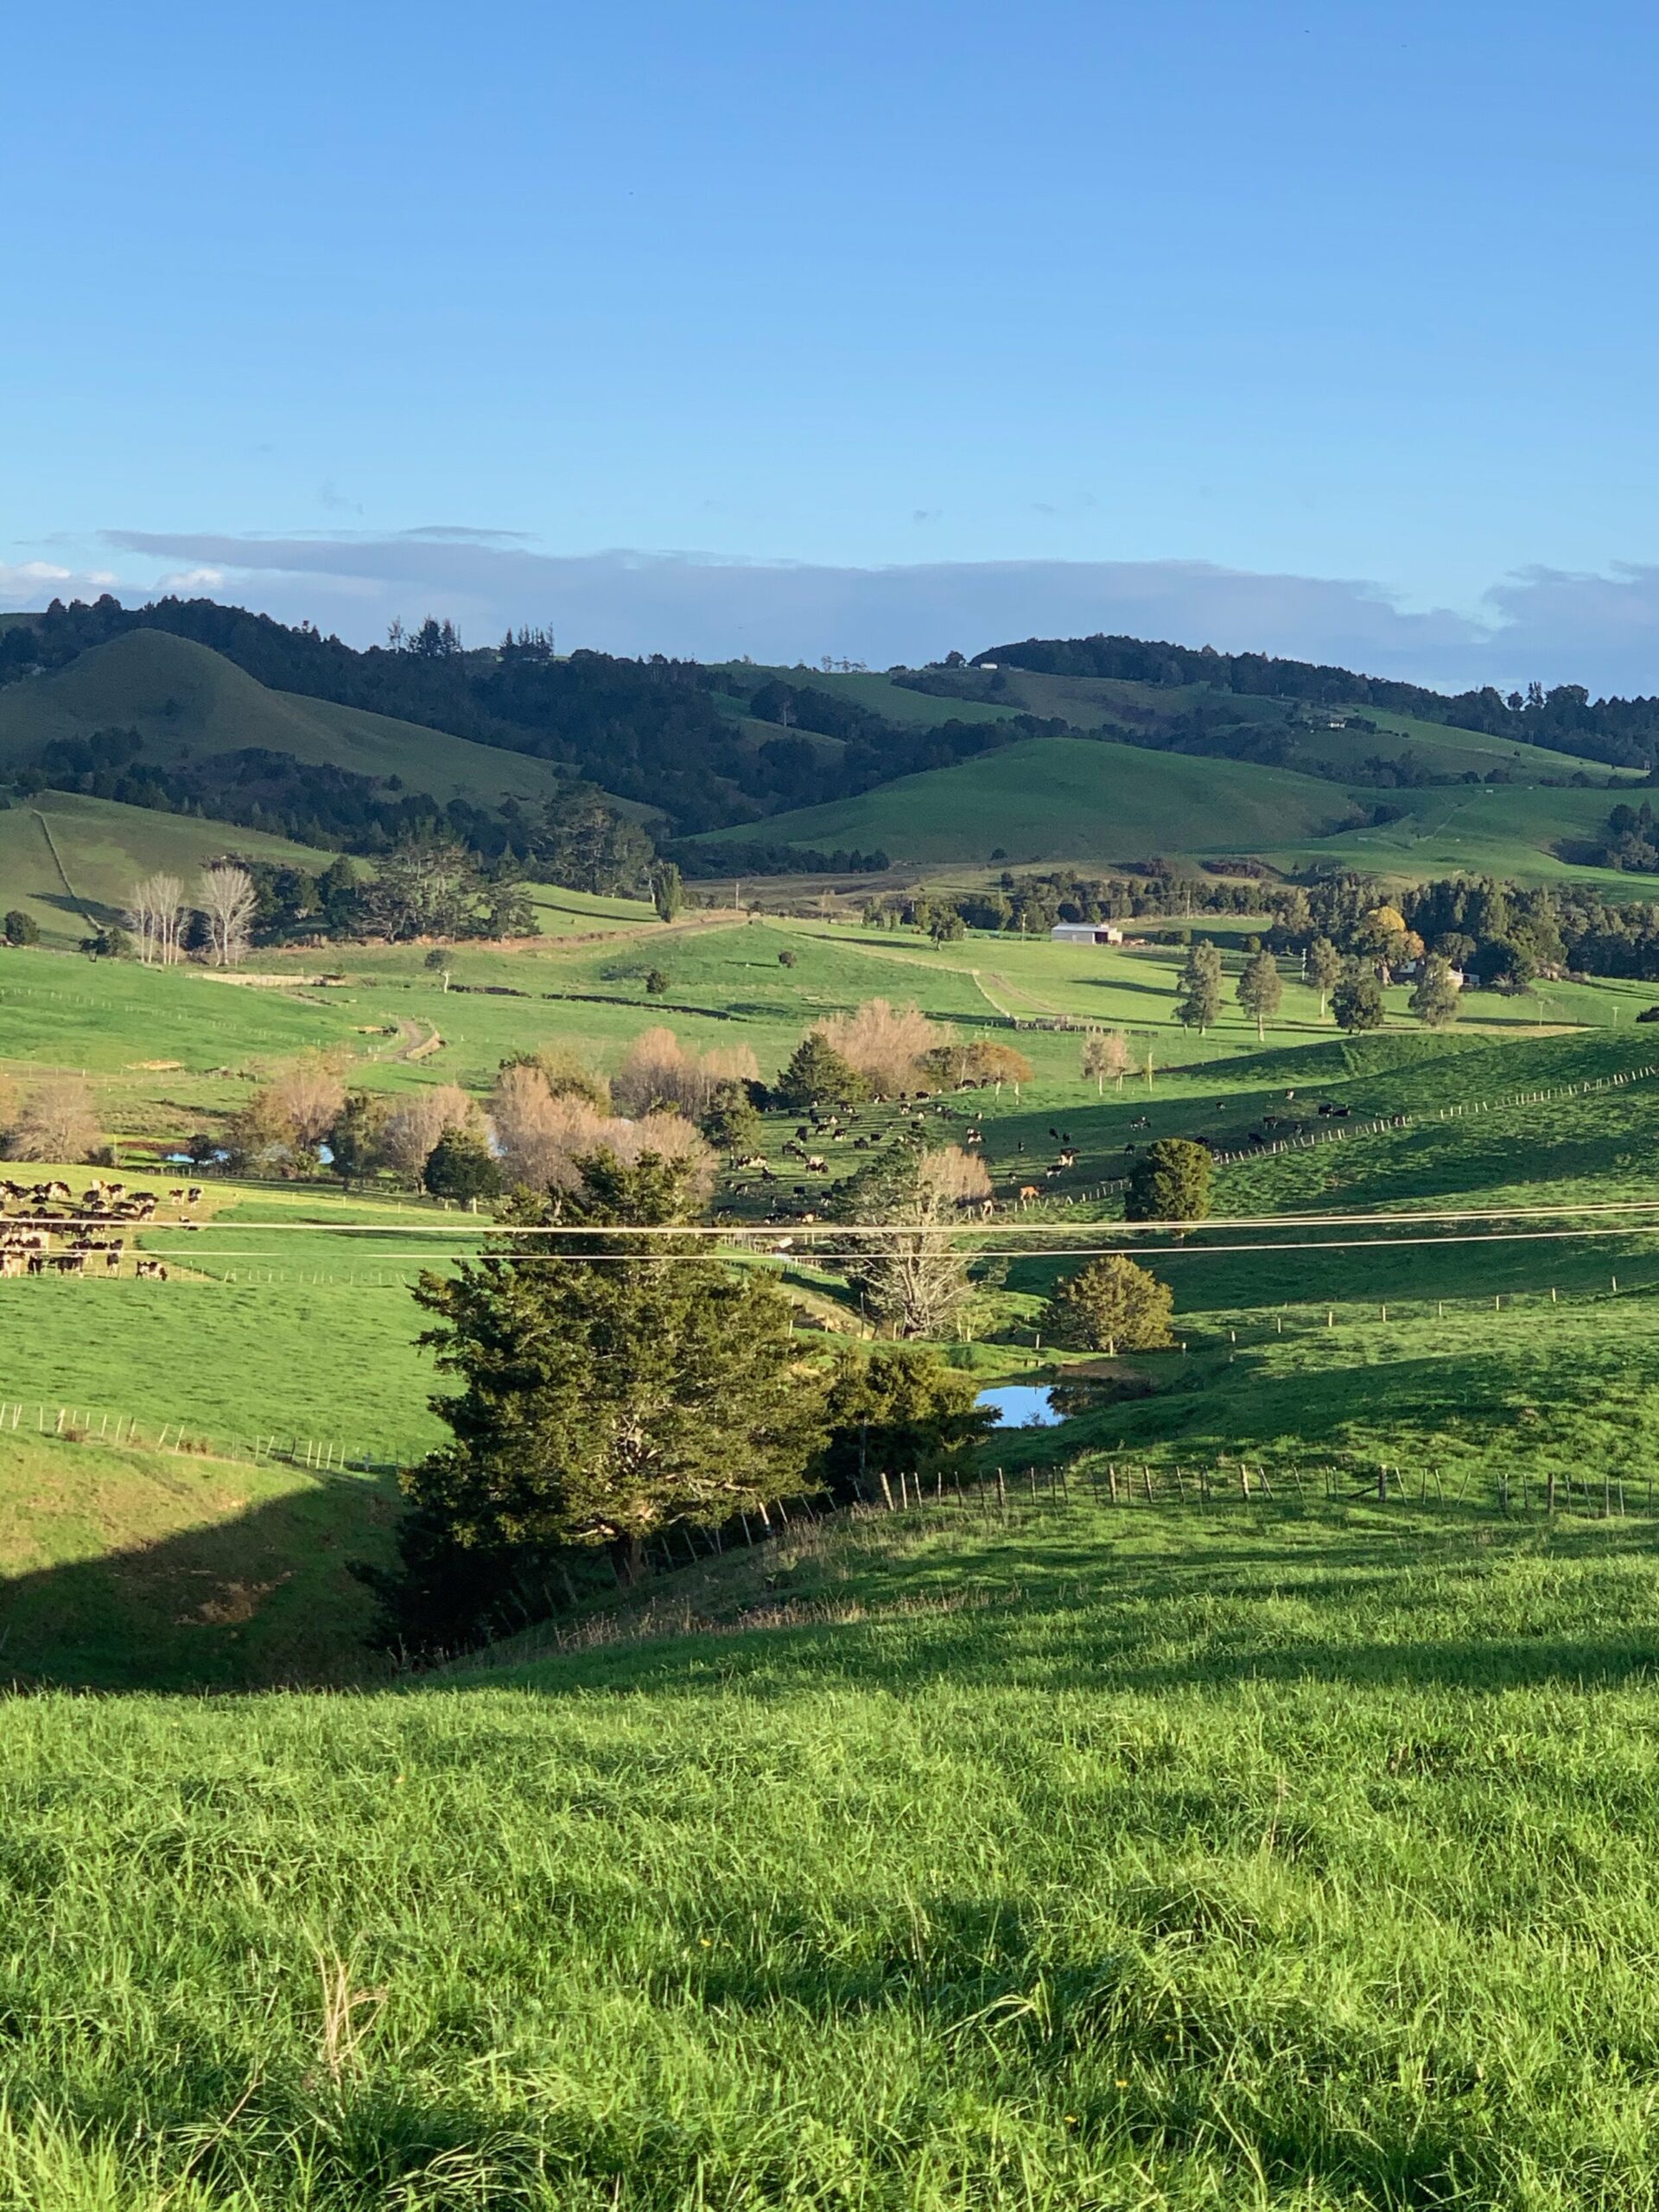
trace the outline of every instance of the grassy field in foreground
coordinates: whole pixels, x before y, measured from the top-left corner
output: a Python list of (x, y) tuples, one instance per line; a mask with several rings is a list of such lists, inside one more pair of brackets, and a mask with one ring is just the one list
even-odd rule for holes
[[(1659, 2198), (1655, 2098), (1659, 1705), (1652, 1688), (1652, 1524), (1563, 1518), (1550, 1530), (1421, 1507), (1109, 1509), (1082, 1492), (1003, 1531), (957, 1516), (932, 1533), (890, 1527), (766, 1562), (780, 1625), (640, 1643), (369, 1698), (18, 1700), (0, 1709), (0, 1820), (9, 1931), (0, 2206), (27, 2212), (210, 2212), (805, 2207), (931, 2212), (993, 2207), (1355, 2212), (1454, 2205), (1462, 2212), (1625, 2212)], [(731, 1616), (743, 1592), (711, 1581), (696, 1597)]]

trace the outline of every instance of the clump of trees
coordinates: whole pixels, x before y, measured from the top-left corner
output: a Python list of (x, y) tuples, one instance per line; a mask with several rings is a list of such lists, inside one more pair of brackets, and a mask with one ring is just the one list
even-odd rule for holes
[(1154, 1275), (1122, 1255), (1105, 1255), (1063, 1280), (1046, 1307), (1042, 1333), (1056, 1344), (1109, 1353), (1161, 1348), (1171, 1343), (1172, 1290)]
[(702, 1203), (712, 1191), (716, 1166), (715, 1154), (695, 1124), (677, 1110), (650, 1110), (637, 1119), (606, 1113), (575, 1090), (555, 1090), (544, 1071), (534, 1064), (518, 1062), (503, 1066), (491, 1099), (490, 1117), (505, 1182), (535, 1192), (577, 1192), (583, 1183), (582, 1161), (603, 1155), (626, 1166), (649, 1154), (673, 1164), (686, 1192)]
[(288, 1177), (315, 1173), (320, 1162), (320, 1148), (344, 1112), (347, 1102), (341, 1057), (334, 1053), (311, 1052), (299, 1056), (257, 1088), (227, 1126), (224, 1147), (232, 1166), (240, 1173)]
[(1082, 1058), (1083, 1078), (1096, 1081), (1097, 1096), (1103, 1094), (1105, 1081), (1111, 1078), (1120, 1089), (1132, 1062), (1128, 1039), (1121, 1031), (1094, 1033), (1085, 1039)]
[(990, 1088), (999, 1095), (1005, 1083), (1018, 1085), (1032, 1081), (1033, 1071), (1030, 1061), (1015, 1049), (991, 1039), (953, 1038), (950, 1042), (928, 1048), (920, 1055), (918, 1065), (931, 1083), (950, 1087)]
[(913, 1004), (897, 1007), (879, 996), (864, 1002), (850, 1014), (831, 1017), (817, 1026), (819, 1033), (833, 1052), (862, 1080), (870, 1093), (890, 1096), (901, 1091), (926, 1088), (925, 1057), (948, 1043), (944, 1032)]
[(644, 1031), (628, 1048), (610, 1084), (611, 1097), (618, 1113), (636, 1117), (653, 1112), (675, 1111), (695, 1122), (707, 1114), (716, 1092), (723, 1084), (760, 1085), (759, 1068), (753, 1051), (747, 1046), (715, 1048), (701, 1054), (693, 1047), (684, 1046), (667, 1027), (658, 1027)]
[(33, 916), (25, 910), (13, 908), (6, 912), (0, 924), (0, 936), (9, 946), (23, 948), (39, 944), (41, 934), (38, 924)]

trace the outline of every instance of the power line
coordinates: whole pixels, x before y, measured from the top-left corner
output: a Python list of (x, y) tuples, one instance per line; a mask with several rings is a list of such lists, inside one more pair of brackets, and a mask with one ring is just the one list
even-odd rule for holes
[[(365, 1236), (474, 1236), (482, 1238), (521, 1237), (625, 1239), (664, 1237), (705, 1240), (760, 1239), (767, 1240), (882, 1236), (984, 1236), (1074, 1238), (1099, 1228), (1099, 1224), (972, 1220), (925, 1223), (804, 1223), (698, 1224), (457, 1224), (452, 1231), (435, 1223), (381, 1224), (368, 1221), (224, 1224), (264, 1234), (295, 1233)], [(1325, 1211), (1188, 1220), (1176, 1218), (1112, 1223), (1113, 1230), (1123, 1236), (1164, 1235), (1203, 1236), (1218, 1231), (1300, 1227), (1415, 1225), (1659, 1214), (1659, 1200), (1553, 1203), (1546, 1205), (1358, 1212)], [(138, 1224), (137, 1233), (148, 1238), (187, 1232), (183, 1223)], [(191, 1236), (209, 1236), (219, 1224), (206, 1223), (189, 1227)], [(51, 1225), (67, 1230), (82, 1225), (67, 1221)], [(198, 1247), (209, 1257), (213, 1248)]]

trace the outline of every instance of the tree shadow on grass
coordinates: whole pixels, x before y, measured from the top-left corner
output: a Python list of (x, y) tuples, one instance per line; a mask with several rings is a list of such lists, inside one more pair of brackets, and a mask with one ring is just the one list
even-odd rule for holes
[[(20, 1691), (67, 1688), (109, 1691), (229, 1690), (344, 1683), (385, 1677), (365, 1641), (373, 1600), (347, 1567), (353, 1558), (388, 1560), (400, 1501), (391, 1483), (363, 1477), (300, 1475), (294, 1490), (235, 1515), (140, 1544), (11, 1576), (0, 1584), (0, 1681)], [(238, 1469), (222, 1462), (215, 1468), (234, 1484)]]

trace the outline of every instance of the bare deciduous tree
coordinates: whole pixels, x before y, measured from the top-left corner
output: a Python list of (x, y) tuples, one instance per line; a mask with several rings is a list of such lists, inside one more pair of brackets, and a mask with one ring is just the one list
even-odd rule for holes
[(400, 1100), (388, 1117), (382, 1137), (385, 1156), (395, 1171), (412, 1183), (419, 1183), (429, 1157), (446, 1129), (474, 1134), (482, 1118), (478, 1103), (457, 1084), (444, 1084), (418, 1090)]
[(273, 1107), (291, 1128), (296, 1145), (312, 1149), (324, 1139), (345, 1105), (346, 1087), (333, 1060), (320, 1052), (303, 1056), (280, 1071), (269, 1086)]
[(67, 1163), (84, 1162), (102, 1146), (103, 1139), (90, 1086), (79, 1077), (60, 1076), (48, 1078), (28, 1092), (5, 1134), (4, 1156), (17, 1160)]
[(177, 877), (159, 872), (134, 884), (130, 893), (125, 918), (142, 962), (147, 964), (173, 964), (181, 957), (184, 923), (182, 885)]
[(1103, 1090), (1103, 1083), (1109, 1077), (1114, 1078), (1120, 1087), (1131, 1064), (1128, 1045), (1123, 1033), (1115, 1031), (1092, 1033), (1085, 1042), (1083, 1053), (1082, 1071), (1085, 1078), (1092, 1077), (1096, 1081), (1097, 1095)]
[(646, 1153), (690, 1163), (695, 1195), (706, 1197), (713, 1184), (716, 1157), (690, 1122), (677, 1112), (650, 1113), (634, 1120), (604, 1115), (586, 1097), (553, 1092), (544, 1071), (531, 1064), (518, 1064), (503, 1068), (492, 1101), (491, 1117), (503, 1170), (509, 1180), (537, 1190), (576, 1190), (582, 1181), (577, 1162), (594, 1154), (607, 1151), (624, 1165), (632, 1165)]
[(228, 861), (219, 861), (203, 870), (198, 881), (197, 901), (207, 925), (209, 957), (213, 964), (222, 968), (236, 966), (246, 957), (257, 899), (253, 880), (245, 869)]
[(947, 1041), (945, 1034), (912, 1004), (897, 1009), (883, 998), (868, 1000), (850, 1014), (834, 1016), (817, 1026), (834, 1052), (865, 1077), (877, 1094), (887, 1095), (920, 1086), (923, 1080), (922, 1058)]
[(716, 1086), (722, 1081), (758, 1081), (759, 1066), (750, 1048), (716, 1049), (703, 1056), (683, 1046), (666, 1027), (645, 1031), (634, 1039), (611, 1084), (611, 1096), (619, 1114), (637, 1117), (657, 1109), (673, 1108), (694, 1122), (707, 1112)]

